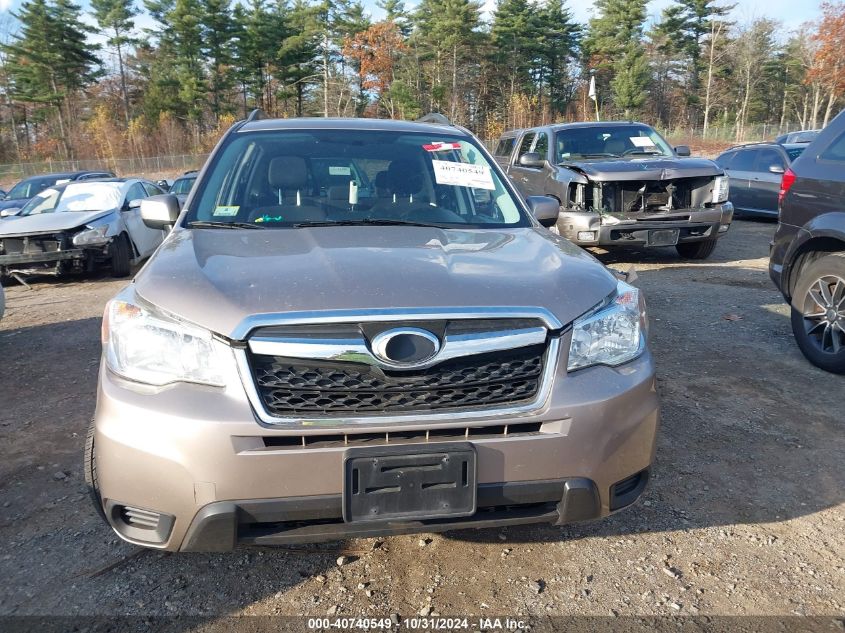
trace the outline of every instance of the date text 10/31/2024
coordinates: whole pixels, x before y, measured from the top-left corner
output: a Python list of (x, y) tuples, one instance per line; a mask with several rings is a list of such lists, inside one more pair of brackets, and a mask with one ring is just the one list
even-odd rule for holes
[(349, 630), (411, 630), (426, 631), (491, 630), (514, 631), (523, 630), (527, 624), (523, 621), (515, 618), (484, 617), (478, 618), (459, 617), (415, 616), (403, 619), (394, 616), (389, 618), (345, 617), (312, 617), (307, 619), (307, 628), (311, 630), (326, 630), (330, 629)]

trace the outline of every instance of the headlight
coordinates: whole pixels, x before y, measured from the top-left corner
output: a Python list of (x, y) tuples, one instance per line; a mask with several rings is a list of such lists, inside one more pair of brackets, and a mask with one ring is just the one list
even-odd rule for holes
[(106, 225), (94, 228), (87, 228), (74, 236), (72, 241), (75, 246), (98, 245), (102, 245), (108, 242), (110, 238), (106, 237), (109, 226)]
[(619, 280), (616, 294), (608, 305), (593, 313), (574, 321), (568, 363), (568, 371), (599, 364), (614, 366), (630, 361), (640, 355), (644, 349), (645, 343), (642, 330), (645, 316), (641, 303), (639, 290)]
[(715, 203), (721, 203), (727, 201), (729, 196), (729, 177), (725, 175), (723, 176), (719, 176), (714, 179), (712, 202)]
[(188, 382), (219, 386), (225, 386), (223, 372), (222, 343), (213, 340), (210, 332), (201, 328), (180, 322), (119, 296), (107, 304), (103, 324), (103, 339), (108, 367), (114, 372), (130, 380), (158, 386), (176, 382)]

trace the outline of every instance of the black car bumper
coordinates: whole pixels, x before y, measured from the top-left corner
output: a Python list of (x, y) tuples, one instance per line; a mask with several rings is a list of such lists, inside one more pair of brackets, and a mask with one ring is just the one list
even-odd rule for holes
[[(478, 510), (470, 516), (447, 520), (346, 523), (342, 517), (342, 499), (340, 495), (215, 502), (202, 508), (193, 520), (180, 549), (184, 551), (228, 551), (240, 544), (275, 545), (332, 541), (348, 538), (360, 538), (428, 532), (439, 532), (471, 528), (485, 528), (536, 523), (564, 524), (601, 518), (602, 510), (598, 489), (593, 481), (582, 477), (562, 480), (523, 482), (479, 485), (477, 492)], [(648, 479), (648, 469), (613, 485), (611, 492), (611, 512), (635, 503), (645, 489)]]

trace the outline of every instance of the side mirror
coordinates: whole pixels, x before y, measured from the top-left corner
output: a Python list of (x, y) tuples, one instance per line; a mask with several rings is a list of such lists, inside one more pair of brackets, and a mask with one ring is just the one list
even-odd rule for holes
[(180, 203), (176, 196), (169, 194), (163, 194), (147, 198), (140, 201), (140, 209), (142, 220), (147, 227), (154, 229), (165, 229), (173, 226), (177, 221), (180, 211)]
[(691, 150), (689, 146), (685, 145), (680, 145), (675, 147), (675, 152), (677, 156), (682, 157), (687, 157), (691, 156)]
[(779, 164), (773, 164), (768, 167), (768, 171), (771, 173), (776, 174), (782, 174), (786, 171), (785, 170), (783, 166)]
[(529, 209), (534, 217), (538, 220), (541, 225), (547, 228), (553, 226), (557, 223), (560, 207), (559, 201), (554, 198), (547, 196), (530, 196), (526, 198)]
[(21, 209), (19, 208), (7, 208), (0, 211), (0, 217), (10, 217), (18, 215)]
[(136, 209), (138, 209), (141, 205), (142, 199), (135, 199), (127, 202), (125, 208), (129, 210)]
[(520, 156), (518, 163), (520, 166), (532, 168), (542, 168), (545, 162), (538, 152), (529, 152)]

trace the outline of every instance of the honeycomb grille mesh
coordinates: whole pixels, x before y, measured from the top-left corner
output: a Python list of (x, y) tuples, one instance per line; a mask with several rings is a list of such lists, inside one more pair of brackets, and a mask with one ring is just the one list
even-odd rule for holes
[(252, 354), (250, 360), (257, 390), (268, 412), (278, 417), (302, 414), (343, 414), (347, 415), (424, 412), (483, 407), (505, 403), (517, 404), (533, 400), (538, 392), (542, 376), (546, 347), (544, 343), (507, 352), (499, 352), (454, 359), (424, 370), (394, 372), (355, 363), (323, 363)]

